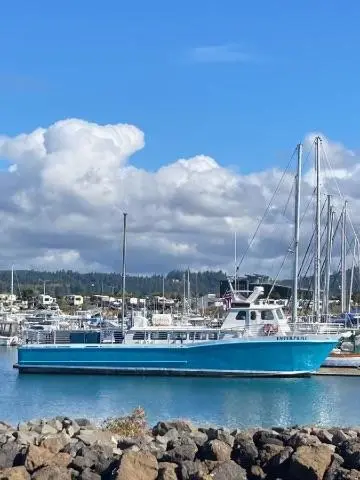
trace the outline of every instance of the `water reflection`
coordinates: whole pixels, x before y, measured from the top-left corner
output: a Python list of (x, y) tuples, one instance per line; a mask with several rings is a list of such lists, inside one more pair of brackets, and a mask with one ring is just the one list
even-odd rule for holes
[(93, 418), (101, 418), (125, 413), (140, 404), (146, 409), (151, 422), (161, 418), (187, 418), (199, 423), (212, 423), (233, 426), (262, 426), (300, 424), (345, 425), (358, 424), (355, 399), (359, 393), (360, 378), (348, 377), (316, 377), (301, 379), (222, 379), (200, 378), (136, 377), (108, 376), (20, 375), (12, 368), (16, 355), (16, 350), (0, 348), (0, 410), (2, 419), (14, 421), (42, 416), (53, 416), (58, 414), (83, 415)]

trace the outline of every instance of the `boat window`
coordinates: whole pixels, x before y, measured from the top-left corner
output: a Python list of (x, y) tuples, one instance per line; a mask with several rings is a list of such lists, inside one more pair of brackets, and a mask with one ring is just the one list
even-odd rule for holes
[(282, 309), (277, 309), (276, 312), (279, 319), (284, 319), (284, 315)]
[(274, 320), (274, 316), (272, 310), (264, 310), (262, 311), (261, 312), (261, 319), (264, 320)]
[(256, 320), (257, 314), (256, 316), (256, 311), (251, 311), (250, 316), (250, 317), (252, 321)]
[(241, 310), (239, 311), (238, 312), (236, 316), (236, 320), (246, 320), (246, 311)]

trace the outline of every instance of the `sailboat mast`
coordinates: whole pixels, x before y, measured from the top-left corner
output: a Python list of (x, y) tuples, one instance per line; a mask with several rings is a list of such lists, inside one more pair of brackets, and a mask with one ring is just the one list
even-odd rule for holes
[(348, 312), (352, 311), (351, 310), (351, 302), (353, 290), (354, 271), (355, 267), (355, 263), (357, 247), (357, 241), (355, 237), (354, 244), (353, 257), (352, 264), (351, 273), (349, 290), (348, 307)]
[(346, 310), (346, 227), (347, 205), (347, 201), (345, 201), (342, 214), (342, 218), (341, 241), (341, 308), (343, 314)]
[(315, 239), (316, 243), (315, 248), (314, 280), (314, 300), (315, 316), (317, 323), (320, 319), (320, 267), (321, 245), (321, 221), (320, 198), (320, 162), (319, 149), (321, 141), (321, 137), (315, 137), (315, 158), (316, 180), (316, 217), (315, 215), (316, 222)]
[(237, 234), (235, 230), (234, 235), (234, 286), (235, 292), (237, 289)]
[(10, 311), (12, 312), (13, 303), (14, 287), (14, 267), (12, 264), (11, 271), (11, 291), (10, 302), (10, 306), (11, 310)]
[(190, 283), (190, 270), (188, 267), (187, 276), (187, 300), (188, 306), (187, 304), (188, 310), (188, 311), (190, 310), (191, 300)]
[(294, 324), (297, 320), (298, 296), (298, 283), (299, 249), (299, 240), (300, 218), (300, 205), (301, 187), (300, 189), (301, 181), (302, 159), (302, 144), (300, 143), (297, 147), (297, 170), (295, 190), (295, 207), (294, 230), (294, 253), (293, 276), (292, 306), (292, 321)]
[(326, 251), (325, 274), (324, 283), (323, 306), (323, 310), (326, 320), (328, 319), (329, 309), (329, 288), (330, 284), (331, 262), (331, 252), (332, 244), (331, 240), (332, 236), (332, 218), (331, 195), (327, 195), (327, 213), (326, 236)]
[(183, 278), (183, 315), (185, 315), (186, 293), (186, 274), (184, 271)]
[(162, 279), (162, 293), (163, 301), (162, 308), (163, 312), (161, 313), (164, 313), (165, 309), (165, 278), (163, 274)]
[(123, 235), (122, 256), (122, 326), (121, 324), (123, 337), (124, 339), (125, 325), (125, 290), (126, 284), (125, 286), (126, 278), (126, 260), (125, 262), (126, 256), (126, 225), (127, 213), (123, 213)]

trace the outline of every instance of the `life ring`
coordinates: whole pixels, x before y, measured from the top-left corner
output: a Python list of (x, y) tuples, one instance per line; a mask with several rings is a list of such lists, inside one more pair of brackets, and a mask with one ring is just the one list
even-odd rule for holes
[(278, 326), (273, 324), (265, 324), (263, 328), (263, 331), (265, 335), (273, 335), (277, 333), (278, 331)]

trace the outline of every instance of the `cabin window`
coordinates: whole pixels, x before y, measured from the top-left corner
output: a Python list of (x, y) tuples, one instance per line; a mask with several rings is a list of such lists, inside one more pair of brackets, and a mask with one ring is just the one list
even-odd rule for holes
[(266, 321), (269, 320), (274, 320), (274, 316), (272, 311), (270, 310), (264, 310), (262, 311), (261, 312), (261, 319)]
[(256, 316), (256, 311), (251, 311), (250, 316), (251, 320), (254, 321), (256, 320), (257, 314)]
[(281, 309), (277, 309), (276, 312), (279, 319), (284, 319), (284, 315), (282, 310)]
[(239, 311), (238, 312), (236, 316), (236, 320), (246, 320), (246, 311), (241, 310)]

